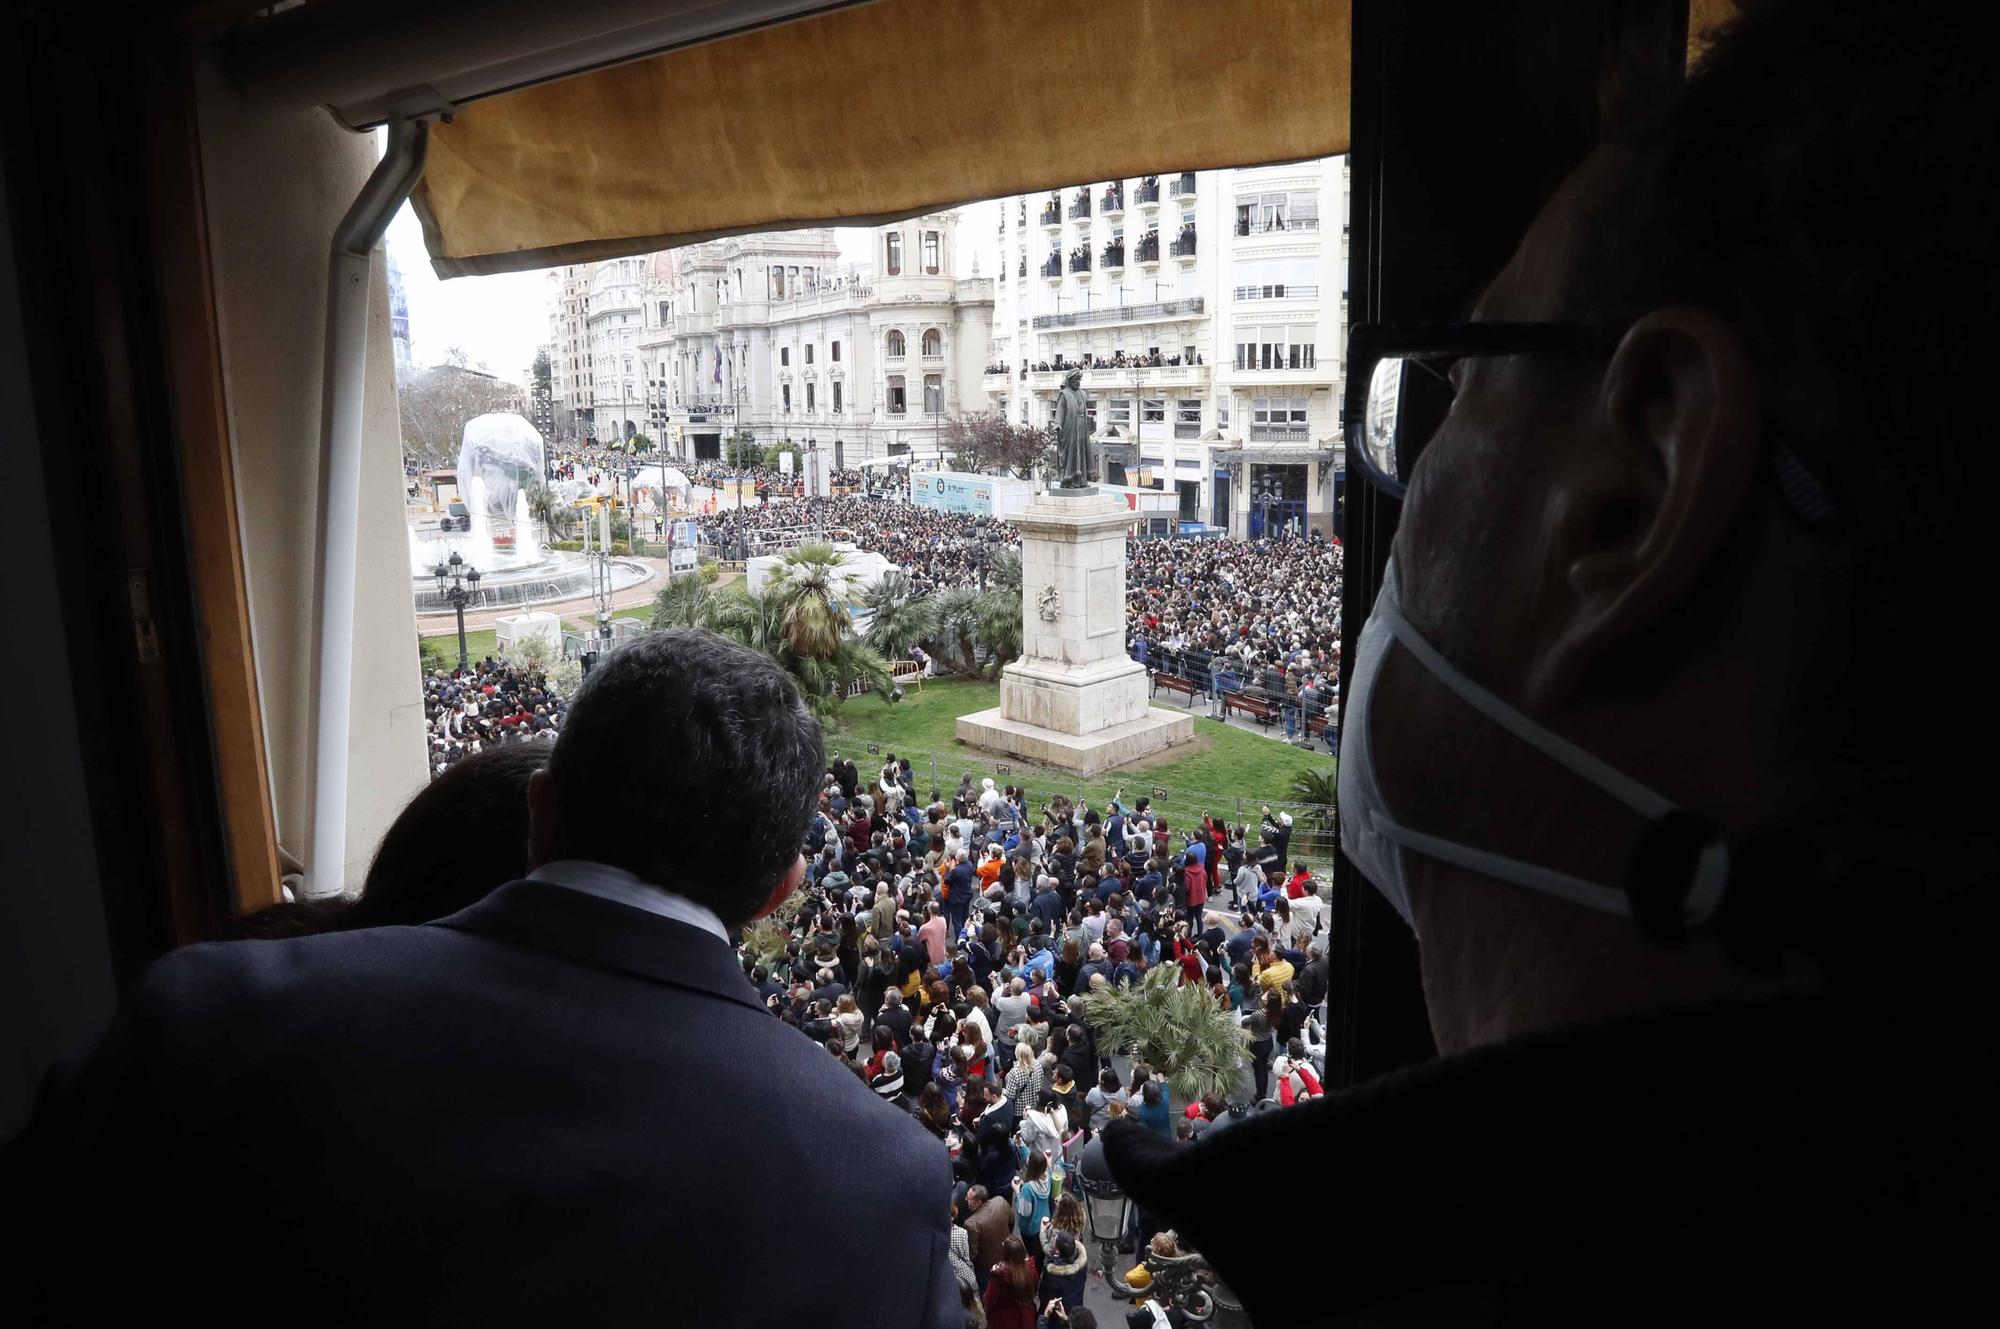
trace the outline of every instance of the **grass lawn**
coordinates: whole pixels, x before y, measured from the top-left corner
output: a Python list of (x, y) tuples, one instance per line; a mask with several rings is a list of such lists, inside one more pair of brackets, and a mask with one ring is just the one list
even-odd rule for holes
[[(419, 645), (427, 668), (451, 668), (457, 664), (457, 635), (455, 629), (447, 632), (420, 636)], [(474, 662), (497, 650), (497, 628), (469, 630), (466, 635), (468, 659)], [(565, 627), (588, 630), (593, 623), (593, 614), (586, 612), (564, 616)], [(642, 615), (629, 611), (614, 612), (614, 619), (622, 618), (641, 619)]]
[[(1212, 812), (1235, 818), (1239, 798), (1251, 816), (1264, 801), (1292, 800), (1291, 782), (1296, 773), (1331, 768), (1334, 760), (1323, 751), (1309, 752), (1196, 714), (1194, 741), (1126, 768), (1083, 780), (1086, 799), (1098, 805), (1122, 788), (1130, 800), (1144, 793), (1185, 818)], [(911, 757), (923, 794), (931, 755), (936, 758), (940, 786), (949, 790), (963, 771), (993, 776), (1002, 783), (1028, 784), (1031, 793), (1073, 791), (1076, 776), (1032, 767), (958, 742), (953, 728), (957, 716), (999, 705), (998, 683), (934, 679), (893, 705), (874, 694), (848, 700), (828, 745), (866, 768), (866, 743)], [(1175, 791), (1164, 799), (1153, 793), (1160, 786)]]

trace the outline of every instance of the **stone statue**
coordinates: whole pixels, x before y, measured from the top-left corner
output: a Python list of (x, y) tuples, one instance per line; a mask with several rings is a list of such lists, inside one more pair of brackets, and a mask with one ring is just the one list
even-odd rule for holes
[(1056, 419), (1057, 460), (1055, 489), (1092, 490), (1097, 477), (1090, 440), (1093, 428), (1080, 387), (1082, 371), (1073, 369), (1067, 372), (1057, 402)]

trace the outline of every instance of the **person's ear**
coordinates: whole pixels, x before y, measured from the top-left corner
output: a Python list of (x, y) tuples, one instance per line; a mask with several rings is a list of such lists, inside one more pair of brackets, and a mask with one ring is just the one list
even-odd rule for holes
[(1597, 659), (1668, 614), (1701, 578), (1722, 549), (1749, 493), (1761, 439), (1757, 393), (1747, 354), (1733, 329), (1707, 310), (1669, 306), (1634, 321), (1607, 363), (1598, 403), (1597, 447), (1564, 483), (1547, 538), (1558, 573), (1554, 591), (1565, 608), (1564, 626), (1545, 641), (1528, 679), (1528, 696), (1535, 709), (1552, 709), (1574, 694)]
[(795, 856), (793, 863), (781, 877), (773, 892), (751, 917), (751, 922), (771, 914), (793, 894), (801, 888), (806, 874), (806, 866), (803, 854)]
[(560, 819), (552, 778), (546, 767), (532, 772), (527, 789), (528, 813), (527, 865), (531, 871), (554, 859)]

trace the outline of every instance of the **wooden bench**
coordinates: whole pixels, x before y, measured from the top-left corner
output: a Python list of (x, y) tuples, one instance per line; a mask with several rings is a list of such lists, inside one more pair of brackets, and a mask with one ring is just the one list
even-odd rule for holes
[(1224, 692), (1220, 698), (1225, 717), (1234, 710), (1254, 716), (1260, 723), (1268, 726), (1279, 718), (1279, 708), (1273, 703), (1248, 696), (1240, 692)]
[(1323, 711), (1306, 716), (1306, 732), (1309, 737), (1319, 736), (1325, 733), (1330, 722), (1334, 717), (1332, 712)]
[(1206, 688), (1187, 678), (1161, 670), (1155, 670), (1152, 675), (1153, 690), (1155, 695), (1160, 688), (1186, 696), (1190, 704), (1198, 693), (1206, 693)]

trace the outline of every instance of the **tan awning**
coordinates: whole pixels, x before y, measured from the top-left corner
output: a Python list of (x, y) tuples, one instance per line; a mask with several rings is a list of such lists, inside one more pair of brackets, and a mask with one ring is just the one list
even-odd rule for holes
[(656, 250), (735, 233), (816, 224), (864, 225), (985, 198), (1130, 176), (1312, 158), (1346, 151), (1349, 129), (1349, 0), (1340, 0), (880, 0), (477, 101), (432, 132), (424, 178), (413, 200), (440, 277), (520, 270)]

